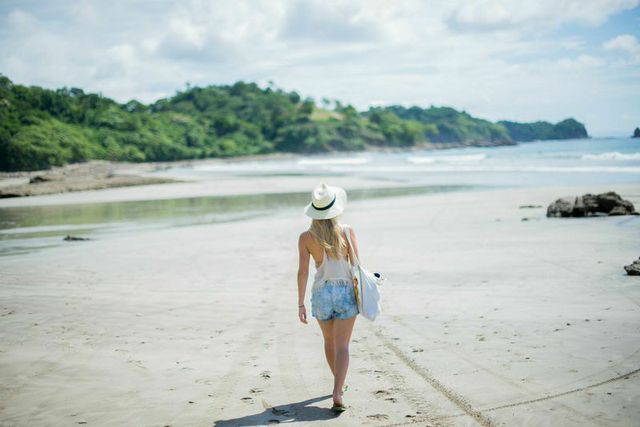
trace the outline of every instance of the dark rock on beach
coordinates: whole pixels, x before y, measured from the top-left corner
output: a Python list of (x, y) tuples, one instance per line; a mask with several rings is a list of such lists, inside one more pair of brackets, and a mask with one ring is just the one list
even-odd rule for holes
[(640, 276), (640, 259), (636, 260), (631, 264), (627, 266), (623, 266), (628, 275), (639, 276)]
[(69, 241), (82, 241), (91, 240), (88, 238), (80, 237), (68, 235), (62, 240)]
[(547, 210), (547, 217), (568, 217), (572, 216), (576, 199), (572, 198), (560, 198), (550, 205)]
[(519, 209), (532, 209), (541, 208), (544, 206), (540, 205), (534, 205), (530, 204), (528, 205), (523, 205), (519, 206)]
[(630, 202), (624, 199), (614, 192), (609, 192), (596, 195), (588, 194), (576, 197), (567, 197), (558, 199), (547, 207), (547, 217), (581, 217), (599, 215), (607, 215), (611, 216), (618, 215), (637, 215), (634, 205)]
[(50, 177), (43, 176), (39, 175), (37, 175), (30, 178), (29, 181), (30, 184), (34, 184), (51, 181), (54, 180)]

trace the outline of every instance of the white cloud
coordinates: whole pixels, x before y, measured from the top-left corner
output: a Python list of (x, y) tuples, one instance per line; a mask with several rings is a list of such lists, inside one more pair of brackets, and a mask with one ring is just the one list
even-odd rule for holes
[[(142, 0), (134, 2), (52, 1), (23, 0), (19, 3), (0, 3), (0, 71), (16, 82), (51, 87), (76, 86), (124, 101), (134, 98), (147, 102), (172, 94), (188, 81), (194, 85), (225, 84), (240, 80), (263, 82), (274, 80), (278, 86), (320, 99), (337, 98), (363, 108), (378, 102), (427, 105), (450, 105), (490, 119), (537, 119), (558, 120), (574, 114), (601, 122), (603, 128), (616, 122), (619, 111), (635, 111), (625, 97), (634, 89), (634, 70), (621, 59), (604, 63), (602, 57), (620, 52), (637, 53), (637, 40), (630, 33), (611, 40), (604, 46), (590, 46), (587, 32), (613, 15), (639, 4), (637, 0), (541, 0), (534, 2), (495, 0), (463, 0), (433, 1), (411, 0), (255, 0), (247, 3), (230, 0)], [(597, 87), (600, 104), (615, 98), (605, 113), (591, 114), (597, 107), (574, 94), (593, 94)], [(556, 30), (566, 24), (574, 24), (571, 32), (559, 37)]]
[[(637, 68), (640, 63), (640, 44), (638, 40), (634, 35), (628, 34), (621, 34), (609, 40), (603, 44), (603, 48), (607, 51), (617, 54), (611, 62), (611, 64), (617, 68)], [(640, 79), (640, 73), (636, 73), (636, 78)]]
[(621, 51), (629, 53), (637, 57), (640, 56), (640, 44), (635, 36), (630, 34), (624, 34), (616, 37), (604, 43), (604, 48), (608, 50)]
[(612, 14), (638, 6), (639, 2), (635, 0), (548, 0), (526, 1), (500, 0), (460, 0), (457, 7), (452, 13), (450, 18), (453, 25), (463, 29), (480, 30), (488, 30), (511, 29), (515, 28), (526, 29), (552, 28), (562, 24), (574, 22), (590, 25), (599, 25), (606, 21)]
[(352, 5), (343, 3), (343, 5), (329, 4), (325, 7), (319, 7), (310, 1), (295, 3), (287, 13), (281, 33), (283, 37), (295, 40), (305, 39), (314, 40), (347, 42), (368, 40), (376, 35), (375, 31), (358, 17), (357, 10)]
[(558, 65), (563, 68), (570, 69), (582, 69), (595, 67), (599, 67), (605, 65), (605, 61), (599, 58), (586, 54), (582, 54), (575, 58), (562, 58), (558, 61)]

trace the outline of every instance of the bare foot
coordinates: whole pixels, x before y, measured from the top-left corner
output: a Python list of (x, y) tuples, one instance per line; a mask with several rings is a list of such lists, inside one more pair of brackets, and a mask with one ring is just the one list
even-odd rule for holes
[(343, 406), (342, 393), (341, 391), (338, 395), (335, 393), (333, 393), (333, 401), (334, 405), (336, 405)]

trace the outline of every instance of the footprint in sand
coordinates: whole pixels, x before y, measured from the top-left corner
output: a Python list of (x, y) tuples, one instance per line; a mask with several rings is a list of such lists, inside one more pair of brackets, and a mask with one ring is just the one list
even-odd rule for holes
[(287, 416), (291, 413), (290, 412), (289, 410), (276, 408), (274, 407), (264, 399), (262, 399), (262, 405), (266, 410), (270, 410), (272, 414), (279, 416)]
[(147, 369), (142, 360), (139, 360), (129, 359), (127, 362), (136, 366), (143, 369)]
[(262, 393), (263, 391), (263, 389), (259, 388), (251, 388), (250, 391), (250, 393), (255, 394)]
[(271, 371), (264, 371), (259, 375), (264, 379), (270, 379), (271, 377)]
[(251, 397), (242, 397), (241, 400), (246, 403), (251, 403), (253, 402), (253, 398)]
[(367, 415), (367, 418), (375, 420), (388, 420), (389, 418), (390, 417), (386, 414), (375, 414), (371, 415)]

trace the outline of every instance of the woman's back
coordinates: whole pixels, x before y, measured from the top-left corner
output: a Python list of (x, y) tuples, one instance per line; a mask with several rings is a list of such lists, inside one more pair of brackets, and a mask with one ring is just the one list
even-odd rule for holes
[[(322, 260), (320, 264), (315, 266), (317, 270), (314, 279), (314, 283), (322, 283), (327, 280), (338, 280), (342, 279), (347, 280), (351, 280), (351, 267), (347, 256), (348, 252), (348, 247), (345, 254), (337, 258), (330, 256), (324, 248), (318, 244), (319, 251), (318, 252), (322, 254)], [(348, 226), (340, 224), (341, 232), (344, 234)]]

